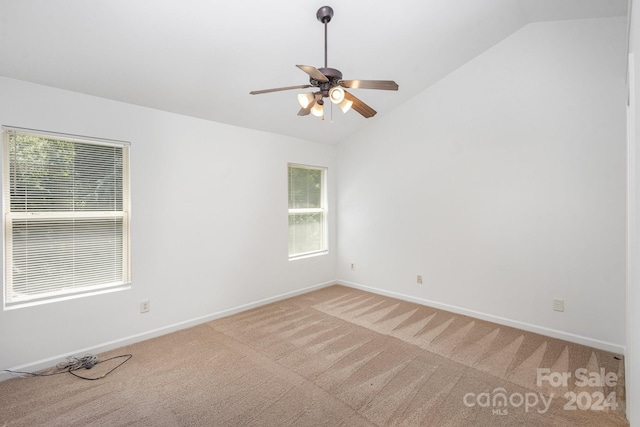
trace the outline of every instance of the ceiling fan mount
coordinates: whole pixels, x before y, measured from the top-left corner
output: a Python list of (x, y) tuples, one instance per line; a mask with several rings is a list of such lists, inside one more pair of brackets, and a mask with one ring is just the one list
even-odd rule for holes
[(341, 72), (334, 68), (329, 68), (327, 64), (327, 25), (334, 16), (334, 10), (329, 6), (322, 6), (316, 13), (317, 20), (325, 26), (324, 49), (324, 67), (319, 68), (303, 65), (296, 66), (309, 75), (309, 84), (305, 85), (283, 87), (249, 92), (253, 95), (294, 89), (317, 88), (317, 91), (297, 95), (301, 108), (297, 115), (302, 116), (312, 114), (318, 116), (323, 116), (324, 98), (328, 98), (345, 112), (352, 108), (366, 118), (374, 116), (377, 112), (343, 88), (390, 90), (398, 90), (398, 86), (394, 81), (386, 80), (344, 80)]
[(318, 9), (318, 10), (316, 14), (317, 19), (322, 23), (329, 23), (334, 15), (334, 10), (329, 6), (323, 6)]

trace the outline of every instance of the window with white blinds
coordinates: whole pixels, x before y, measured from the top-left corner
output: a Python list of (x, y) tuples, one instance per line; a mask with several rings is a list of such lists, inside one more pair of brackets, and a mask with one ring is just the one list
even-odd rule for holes
[(5, 283), (4, 302), (6, 308), (130, 286), (129, 223), (130, 208), (129, 183), (129, 143), (116, 141), (80, 137), (15, 128), (3, 127), (3, 186)]
[(289, 259), (323, 253), (326, 253), (327, 248), (326, 181), (326, 169), (317, 167), (290, 164), (288, 168), (288, 189), (289, 207), (288, 211), (289, 223)]

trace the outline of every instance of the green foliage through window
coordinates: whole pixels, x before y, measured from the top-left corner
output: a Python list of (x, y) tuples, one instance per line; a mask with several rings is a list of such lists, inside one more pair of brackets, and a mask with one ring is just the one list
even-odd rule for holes
[(41, 137), (26, 134), (13, 133), (9, 134), (10, 154), (10, 196), (12, 212), (23, 211), (85, 211), (122, 210), (122, 149), (119, 147), (95, 145)]

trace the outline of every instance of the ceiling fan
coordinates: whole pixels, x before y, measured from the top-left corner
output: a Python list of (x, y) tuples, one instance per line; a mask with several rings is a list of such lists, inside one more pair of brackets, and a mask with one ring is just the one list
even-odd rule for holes
[(317, 10), (316, 16), (319, 21), (324, 24), (325, 33), (324, 46), (325, 63), (323, 68), (317, 68), (306, 65), (296, 65), (310, 76), (309, 84), (253, 91), (249, 93), (254, 95), (287, 90), (311, 88), (318, 88), (313, 92), (298, 94), (298, 101), (301, 107), (298, 113), (299, 117), (312, 114), (321, 118), (324, 114), (324, 98), (328, 98), (334, 103), (338, 105), (345, 114), (351, 107), (367, 119), (377, 114), (375, 110), (343, 88), (359, 89), (398, 90), (398, 85), (394, 81), (388, 80), (342, 80), (342, 74), (339, 70), (327, 67), (327, 25), (331, 20), (334, 14), (333, 9), (329, 6), (324, 6)]

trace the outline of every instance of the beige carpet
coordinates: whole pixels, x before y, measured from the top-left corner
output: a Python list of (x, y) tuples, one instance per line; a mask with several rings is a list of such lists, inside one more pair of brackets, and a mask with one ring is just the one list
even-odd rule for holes
[[(398, 300), (339, 286), (334, 286), (99, 355), (100, 359), (131, 352), (134, 358), (100, 381), (83, 381), (67, 374), (50, 377), (16, 378), (0, 383), (0, 426), (265, 426), (285, 425), (314, 426), (428, 425), (433, 426), (624, 426), (624, 366), (621, 356)], [(117, 361), (103, 363), (82, 374), (98, 376), (111, 368)], [(610, 409), (614, 392), (618, 409)], [(603, 371), (607, 381), (597, 381)], [(565, 385), (560, 379), (570, 373)]]

